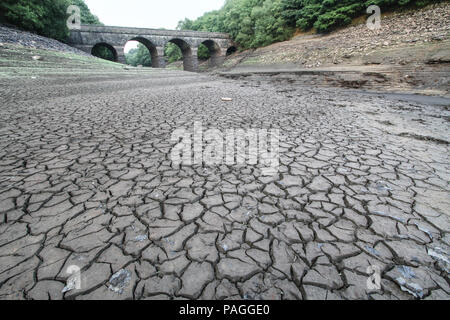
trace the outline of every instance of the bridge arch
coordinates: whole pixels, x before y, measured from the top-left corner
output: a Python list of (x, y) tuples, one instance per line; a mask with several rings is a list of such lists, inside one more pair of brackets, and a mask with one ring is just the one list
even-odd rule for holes
[(91, 54), (97, 57), (108, 60), (116, 62), (118, 62), (118, 54), (115, 48), (111, 45), (107, 43), (103, 42), (100, 42), (96, 44), (91, 48)]
[(210, 66), (216, 66), (220, 64), (222, 59), (221, 60), (222, 52), (221, 54), (221, 49), (218, 43), (213, 40), (209, 39), (204, 41), (201, 44), (208, 48), (210, 56)]
[(169, 39), (168, 43), (172, 43), (178, 46), (180, 49), (182, 53), (183, 59), (183, 69), (186, 71), (196, 71), (197, 67), (197, 57), (196, 53), (194, 58), (193, 50), (192, 46), (187, 42), (184, 40), (180, 38), (174, 38), (170, 40)]
[(127, 41), (136, 41), (144, 45), (147, 49), (148, 50), (151, 57), (152, 64), (152, 68), (161, 68), (165, 66), (165, 64), (161, 60), (162, 58), (158, 52), (157, 46), (151, 41), (145, 37), (141, 36), (137, 36)]
[(227, 49), (226, 54), (226, 56), (228, 56), (233, 54), (238, 51), (237, 50), (236, 46), (231, 46)]

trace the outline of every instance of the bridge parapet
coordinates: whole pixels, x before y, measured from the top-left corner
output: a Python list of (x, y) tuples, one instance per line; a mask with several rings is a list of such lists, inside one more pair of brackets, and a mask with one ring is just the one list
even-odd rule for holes
[(72, 30), (75, 32), (105, 33), (133, 34), (157, 35), (161, 36), (180, 37), (194, 37), (207, 38), (226, 39), (230, 39), (230, 36), (226, 33), (210, 32), (183, 30), (152, 29), (148, 28), (139, 28), (121, 27), (107, 26), (85, 25), (81, 25), (80, 30)]

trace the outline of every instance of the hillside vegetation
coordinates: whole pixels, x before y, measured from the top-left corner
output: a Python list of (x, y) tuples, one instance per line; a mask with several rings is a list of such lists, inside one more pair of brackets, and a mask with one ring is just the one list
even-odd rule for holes
[(81, 23), (86, 24), (101, 24), (97, 17), (92, 14), (83, 0), (2, 0), (0, 3), (0, 22), (10, 24), (24, 30), (34, 32), (40, 35), (62, 41), (66, 40), (69, 34), (66, 22), (68, 18), (67, 9), (70, 5), (76, 5), (80, 8), (81, 14)]
[(312, 28), (321, 33), (330, 31), (339, 27), (349, 25), (353, 18), (364, 15), (369, 5), (378, 5), (383, 12), (396, 10), (407, 7), (422, 7), (430, 3), (443, 2), (439, 0), (368, 0), (364, 1), (358, 0), (227, 0), (221, 9), (207, 13), (195, 20), (186, 19), (179, 22), (178, 29), (202, 31), (223, 32), (229, 33), (232, 37), (243, 49), (254, 48), (289, 39), (297, 29), (306, 31)]

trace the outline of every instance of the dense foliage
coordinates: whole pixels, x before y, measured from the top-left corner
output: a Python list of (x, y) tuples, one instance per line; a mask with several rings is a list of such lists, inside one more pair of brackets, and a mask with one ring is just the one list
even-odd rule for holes
[(100, 24), (98, 18), (92, 14), (83, 0), (1, 0), (0, 5), (0, 22), (11, 24), (26, 30), (48, 37), (63, 41), (67, 39), (68, 33), (66, 22), (69, 16), (67, 13), (68, 6), (72, 4), (80, 7), (81, 15), (81, 22), (85, 24)]
[(221, 9), (207, 13), (194, 21), (187, 19), (179, 22), (178, 29), (229, 33), (236, 42), (243, 48), (253, 48), (288, 39), (297, 28), (304, 31), (314, 28), (319, 32), (327, 32), (339, 27), (350, 24), (353, 18), (364, 15), (368, 7), (373, 4), (380, 6), (383, 12), (394, 10), (403, 7), (420, 7), (435, 2), (441, 2), (441, 0), (227, 0)]
[(66, 11), (70, 3), (68, 0), (0, 0), (0, 21), (17, 26), (25, 30), (34, 32), (41, 35), (61, 40), (66, 40), (68, 33), (66, 22), (68, 16)]
[(420, 7), (438, 1), (432, 0), (343, 0), (283, 0), (283, 16), (289, 26), (296, 27), (303, 30), (314, 28), (319, 32), (326, 32), (336, 28), (350, 24), (353, 18), (363, 15), (370, 5), (377, 5), (381, 8), (383, 12), (393, 10), (402, 7)]
[(187, 19), (179, 22), (178, 29), (218, 32), (225, 32), (230, 34), (242, 47), (246, 48), (263, 46), (278, 41), (282, 41), (288, 39), (291, 35), (294, 29), (288, 26), (282, 15), (283, 7), (283, 0), (227, 0), (222, 9), (206, 13), (206, 14), (194, 21)]

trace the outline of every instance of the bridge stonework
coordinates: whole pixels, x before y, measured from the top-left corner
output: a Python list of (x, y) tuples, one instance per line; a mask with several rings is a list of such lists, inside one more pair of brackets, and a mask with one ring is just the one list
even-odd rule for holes
[(217, 66), (222, 64), (229, 48), (234, 47), (234, 45), (228, 34), (192, 31), (150, 29), (102, 26), (82, 25), (80, 30), (71, 30), (70, 35), (69, 44), (88, 53), (92, 53), (92, 49), (97, 45), (102, 45), (107, 47), (113, 52), (115, 61), (121, 63), (126, 63), (124, 48), (126, 43), (131, 40), (138, 41), (147, 47), (152, 57), (152, 66), (158, 68), (165, 68), (166, 64), (166, 60), (164, 56), (164, 48), (168, 42), (172, 42), (179, 46), (183, 54), (184, 71), (198, 71), (198, 48), (200, 44), (204, 44), (211, 52), (210, 66)]

